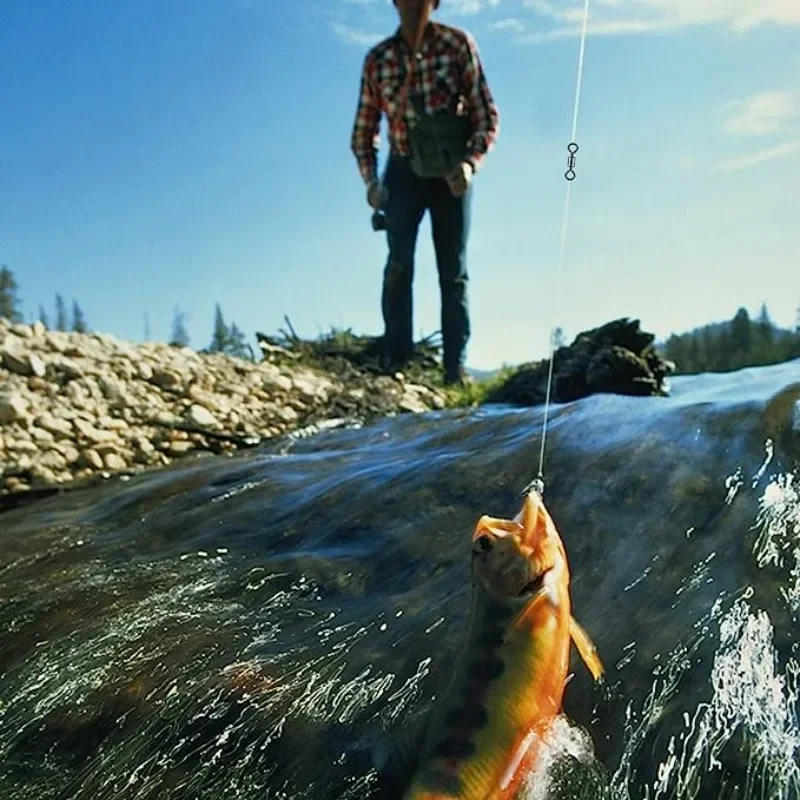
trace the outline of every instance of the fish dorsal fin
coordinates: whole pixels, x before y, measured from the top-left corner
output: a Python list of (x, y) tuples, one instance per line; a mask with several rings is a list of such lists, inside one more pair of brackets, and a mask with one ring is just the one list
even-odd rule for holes
[(570, 624), (569, 629), (570, 635), (583, 661), (592, 674), (595, 681), (599, 680), (603, 676), (604, 670), (603, 666), (594, 644), (588, 634), (579, 623), (575, 620), (574, 616), (570, 616)]

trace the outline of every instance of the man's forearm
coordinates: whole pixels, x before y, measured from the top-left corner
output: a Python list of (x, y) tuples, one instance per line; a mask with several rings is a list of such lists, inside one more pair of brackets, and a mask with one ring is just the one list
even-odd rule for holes
[(466, 144), (466, 159), (472, 166), (474, 172), (479, 169), (487, 155), (495, 145), (499, 134), (499, 112), (488, 85), (475, 42), (469, 37), (468, 42), (468, 49), (466, 62), (465, 75), (468, 88), (467, 95), (468, 110), (473, 127), (473, 132)]
[(351, 136), (351, 149), (356, 159), (359, 171), (364, 181), (367, 185), (377, 179), (377, 155), (379, 148), (379, 136), (380, 110), (376, 91), (370, 79), (371, 64), (368, 55), (363, 67), (357, 108)]
[(352, 150), (356, 160), (359, 172), (365, 184), (368, 185), (377, 180), (377, 149), (371, 146), (365, 148), (361, 145), (354, 142), (352, 146)]

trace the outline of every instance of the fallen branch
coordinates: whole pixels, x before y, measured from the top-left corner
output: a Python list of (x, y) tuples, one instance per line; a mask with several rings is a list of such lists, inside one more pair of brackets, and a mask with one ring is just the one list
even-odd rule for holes
[[(150, 419), (148, 424), (166, 429), (199, 435), (218, 441), (230, 442), (239, 448), (251, 448), (256, 447), (262, 443), (263, 439), (258, 436), (241, 436), (234, 434), (213, 431), (179, 422), (171, 423), (155, 419)], [(205, 449), (198, 446), (196, 449)]]

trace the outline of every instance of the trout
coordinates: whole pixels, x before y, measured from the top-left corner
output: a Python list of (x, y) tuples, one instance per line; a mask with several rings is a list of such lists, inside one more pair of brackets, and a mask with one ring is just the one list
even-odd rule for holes
[(572, 616), (567, 556), (559, 534), (539, 494), (530, 492), (514, 520), (481, 516), (472, 535), (472, 597), (469, 627), (450, 686), (434, 709), (419, 761), (403, 800), (511, 800), (535, 765), (542, 742), (560, 709), (567, 679), (571, 641), (596, 681), (603, 677), (603, 665), (589, 636)]

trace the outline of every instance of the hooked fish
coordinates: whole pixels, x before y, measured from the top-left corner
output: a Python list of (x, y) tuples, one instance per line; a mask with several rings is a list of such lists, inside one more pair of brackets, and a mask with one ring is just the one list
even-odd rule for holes
[(478, 521), (472, 537), (472, 563), (473, 585), (469, 628), (448, 691), (435, 706), (418, 765), (403, 800), (507, 800), (515, 795), (535, 763), (541, 743), (555, 717), (560, 713), (567, 676), (571, 640), (596, 681), (602, 678), (603, 667), (592, 640), (572, 615), (567, 557), (559, 533), (539, 494), (528, 493), (517, 516), (511, 520), (483, 515)]

